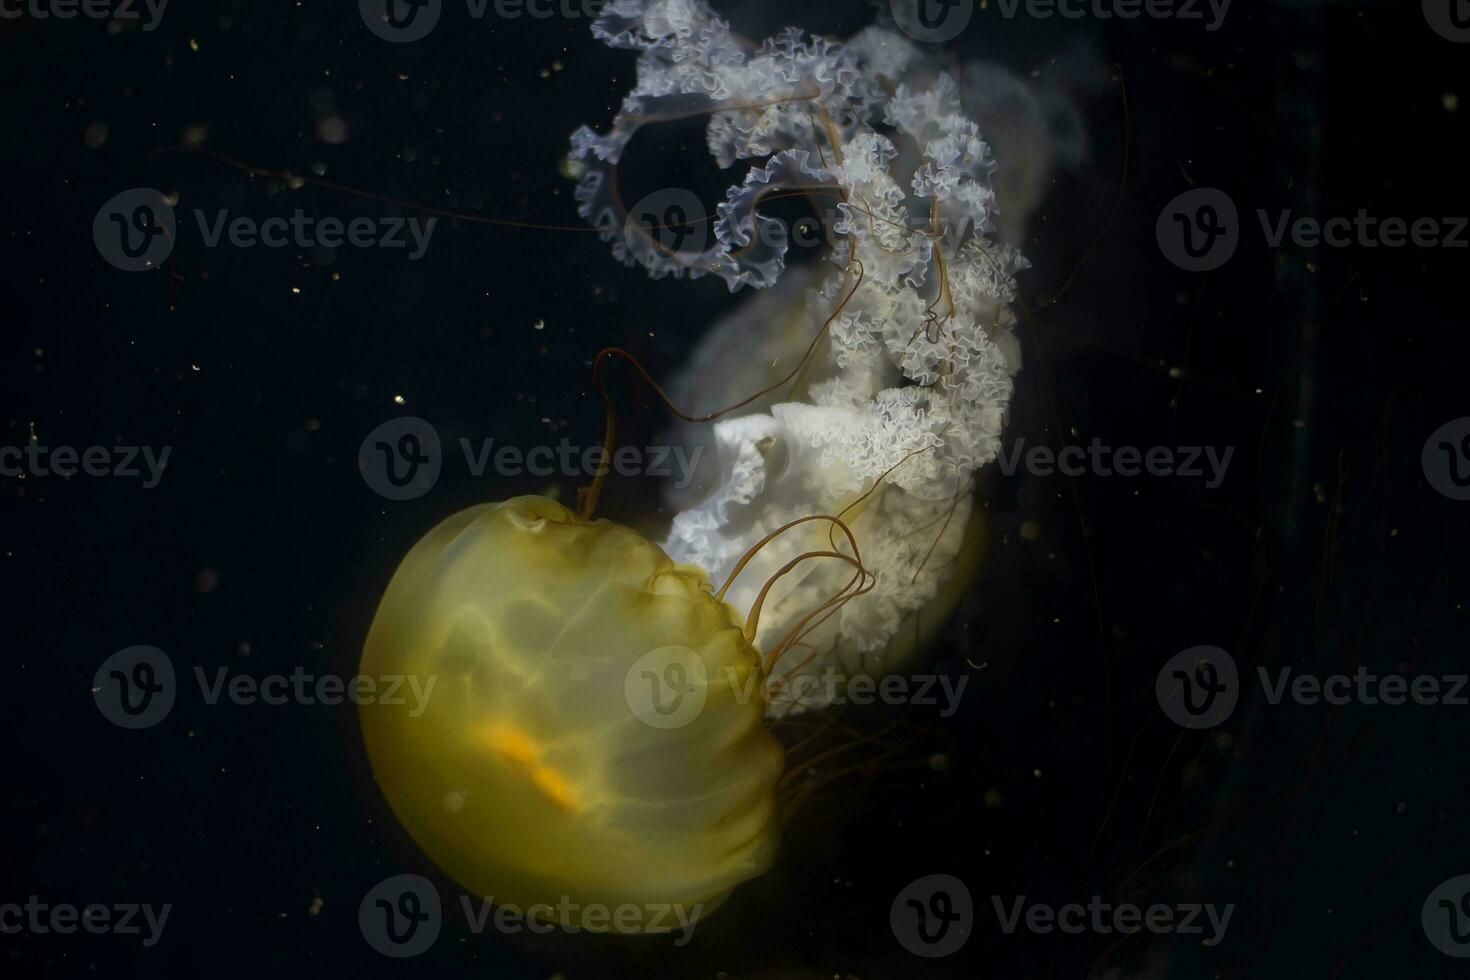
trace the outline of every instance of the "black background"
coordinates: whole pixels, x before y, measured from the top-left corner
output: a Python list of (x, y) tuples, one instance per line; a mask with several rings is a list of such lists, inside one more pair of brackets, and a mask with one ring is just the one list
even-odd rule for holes
[[(1004, 20), (992, 3), (951, 48), (1029, 72), (1083, 40), (1115, 69), (1099, 91), (1079, 96), (1091, 146), (1082, 168), (1058, 176), (1031, 229), (1024, 358), (1008, 433), (1034, 443), (1237, 447), (1226, 481), (984, 475), (985, 564), (934, 654), (942, 670), (975, 675), (954, 718), (916, 708), (911, 721), (950, 749), (950, 771), (880, 779), (797, 818), (774, 871), (741, 887), (684, 949), (663, 938), (474, 935), (452, 914), (432, 951), (406, 964), (381, 958), (361, 940), (357, 903), (384, 876), (417, 871), (458, 895), (398, 826), (372, 782), (352, 708), (205, 705), (189, 685), (163, 725), (124, 733), (98, 715), (88, 688), (103, 658), (134, 643), (162, 647), (180, 671), (353, 673), (376, 602), (401, 556), (433, 524), (468, 504), (548, 489), (544, 483), (474, 477), (456, 465), (420, 500), (385, 502), (358, 475), (357, 447), (375, 425), (406, 412), (431, 420), (445, 439), (594, 443), (602, 421), (588, 366), (599, 347), (625, 345), (659, 377), (675, 370), (704, 325), (741, 302), (717, 282), (657, 282), (615, 263), (595, 235), (442, 220), (421, 262), (388, 250), (207, 249), (187, 225), (167, 271), (128, 275), (101, 261), (90, 238), (93, 216), (118, 191), (144, 185), (180, 195), (180, 204), (266, 217), (296, 208), (341, 217), (418, 212), (314, 184), (296, 189), (200, 153), (152, 153), (204, 125), (207, 150), (271, 171), (311, 172), (376, 195), (492, 218), (577, 226), (570, 183), (557, 172), (575, 126), (605, 127), (631, 80), (633, 56), (602, 47), (580, 19), (470, 21), (455, 3), (430, 39), (396, 46), (368, 33), (352, 4), (173, 3), (154, 33), (91, 21), (0, 20), (0, 158), (5, 163), (3, 443), (172, 446), (171, 464), (156, 490), (122, 478), (4, 477), (2, 580), (6, 624), (3, 901), (172, 903), (159, 946), (120, 936), (0, 936), (8, 976), (399, 973), (509, 977), (1448, 977), (1464, 971), (1425, 940), (1418, 913), (1431, 888), (1470, 869), (1462, 749), (1468, 708), (1268, 705), (1252, 683), (1231, 720), (1214, 732), (1184, 732), (1158, 712), (1153, 676), (1180, 649), (1210, 643), (1232, 650), (1243, 670), (1465, 672), (1464, 510), (1424, 481), (1419, 452), (1432, 430), (1464, 413), (1465, 251), (1269, 248), (1254, 211), (1408, 217), (1463, 215), (1467, 112), (1442, 97), (1464, 92), (1469, 51), (1430, 32), (1416, 3), (1236, 3), (1218, 33), (1197, 23)], [(989, 896), (1060, 902), (1111, 900), (1236, 903), (1226, 940), (1002, 934)], [(1241, 250), (1221, 271), (1192, 275), (1169, 265), (1153, 239), (1159, 209), (1193, 183), (1227, 190), (1245, 220)], [(943, 872), (964, 878), (976, 902), (976, 932), (960, 954), (931, 962), (907, 954), (888, 929), (889, 902), (913, 878)], [(625, 169), (630, 190), (695, 185), (713, 202), (732, 177), (714, 172), (694, 127), (639, 140)], [(722, 7), (744, 35), (762, 37), (788, 22), (843, 37), (870, 19), (860, 3)], [(655, 400), (614, 371), (628, 443), (647, 445), (666, 421)], [(652, 482), (612, 484), (601, 514), (655, 529)], [(316, 137), (321, 114), (339, 112), (351, 135), (337, 146)], [(99, 121), (108, 138), (94, 150), (82, 138)]]

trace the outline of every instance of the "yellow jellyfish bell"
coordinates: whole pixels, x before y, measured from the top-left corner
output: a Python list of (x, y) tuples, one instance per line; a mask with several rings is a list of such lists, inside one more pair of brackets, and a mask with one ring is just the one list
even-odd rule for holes
[(432, 860), (466, 890), (545, 921), (596, 929), (582, 918), (594, 907), (602, 927), (624, 932), (666, 931), (680, 925), (671, 908), (692, 919), (717, 907), (737, 884), (764, 872), (773, 862), (779, 835), (775, 791), (784, 763), (783, 748), (762, 725), (761, 662), (730, 607), (716, 599), (703, 571), (674, 564), (659, 547), (628, 528), (604, 521), (585, 521), (549, 498), (523, 497), (467, 509), (442, 522), (415, 545), (396, 572), (371, 625), (360, 668), (367, 677), (407, 675), (430, 691), (425, 704), (362, 703), (360, 720), (375, 778), (400, 821)]

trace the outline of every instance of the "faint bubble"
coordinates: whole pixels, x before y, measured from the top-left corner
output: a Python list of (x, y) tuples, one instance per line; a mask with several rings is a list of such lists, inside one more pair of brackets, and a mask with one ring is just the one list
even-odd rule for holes
[(97, 149), (104, 145), (109, 135), (109, 125), (105, 122), (98, 121), (90, 124), (84, 132), (83, 142), (86, 147), (92, 149)]
[(346, 142), (349, 134), (348, 124), (344, 118), (338, 115), (332, 115), (324, 118), (317, 124), (317, 135), (321, 141), (330, 145), (338, 145)]
[(559, 173), (567, 179), (580, 180), (586, 173), (586, 165), (580, 160), (570, 157), (563, 157), (558, 167)]

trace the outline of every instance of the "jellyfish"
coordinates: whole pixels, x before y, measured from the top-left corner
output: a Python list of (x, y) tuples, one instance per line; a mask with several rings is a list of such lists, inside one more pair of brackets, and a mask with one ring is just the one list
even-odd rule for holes
[(368, 635), (361, 670), (369, 676), (414, 674), (439, 681), (427, 709), (415, 717), (412, 705), (363, 704), (360, 721), (375, 776), (398, 818), (432, 860), (466, 888), (566, 926), (580, 926), (586, 907), (639, 909), (615, 921), (619, 931), (655, 931), (678, 924), (656, 910), (679, 907), (689, 919), (714, 910), (737, 883), (765, 871), (774, 857), (778, 836), (775, 787), (783, 767), (784, 749), (762, 725), (759, 657), (730, 606), (715, 599), (703, 570), (677, 564), (639, 533), (606, 521), (587, 522), (549, 498), (525, 497), (471, 508), (446, 519), (414, 546), (392, 579)]
[[(847, 676), (888, 672), (922, 645), (898, 633), (919, 611), (951, 600), (963, 586), (974, 472), (995, 457), (1020, 355), (1010, 306), (1023, 258), (995, 233), (994, 161), (950, 73), (891, 26), (872, 26), (844, 44), (788, 30), (757, 46), (737, 36), (702, 0), (612, 0), (592, 25), (598, 39), (639, 53), (637, 82), (605, 135), (583, 127), (571, 139), (578, 208), (623, 262), (661, 278), (720, 277), (733, 290), (765, 289), (766, 330), (750, 340), (754, 363), (776, 362), (767, 384), (708, 414), (678, 413), (691, 424), (711, 422), (718, 463), (659, 543), (594, 515), (605, 471), (582, 493), (576, 510), (535, 496), (479, 506), (445, 519), (414, 547), (395, 573), (368, 633), (362, 673), (434, 677), (434, 695), (419, 716), (408, 706), (363, 703), (360, 720), (374, 775), (398, 818), (429, 857), (464, 888), (566, 926), (584, 925), (577, 910), (592, 904), (642, 909), (611, 926), (621, 932), (663, 931), (651, 910), (672, 905), (706, 915), (774, 861), (784, 824), (813, 785), (797, 781), (772, 723), (790, 712), (821, 709), (837, 691), (822, 684), (794, 702), (795, 680), (835, 666)], [(682, 253), (630, 221), (617, 187), (617, 163), (638, 128), (692, 115), (708, 115), (707, 144), (719, 165), (759, 158), (719, 207), (711, 241)], [(786, 273), (786, 245), (757, 208), (770, 194), (830, 193), (838, 213), (826, 268)], [(614, 354), (606, 350), (595, 361), (594, 378)]]

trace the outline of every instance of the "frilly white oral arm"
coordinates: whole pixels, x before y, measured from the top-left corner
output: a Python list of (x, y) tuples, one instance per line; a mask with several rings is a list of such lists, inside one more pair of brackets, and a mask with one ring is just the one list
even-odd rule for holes
[[(736, 37), (702, 0), (614, 0), (593, 25), (594, 34), (612, 46), (639, 52), (637, 82), (605, 135), (583, 127), (572, 136), (572, 158), (580, 169), (579, 209), (626, 264), (644, 266), (653, 277), (719, 275), (731, 289), (773, 287), (786, 271), (786, 237), (768, 233), (775, 220), (757, 210), (762, 197), (784, 190), (826, 188), (838, 198), (830, 271), (789, 301), (805, 306), (778, 328), (787, 333), (751, 346), (783, 350), (789, 373), (818, 330), (823, 336), (785, 401), (761, 401), (764, 411), (718, 422), (713, 431), (717, 462), (705, 498), (678, 513), (664, 548), (678, 561), (699, 565), (721, 582), (750, 548), (783, 524), (811, 515), (843, 512), (858, 540), (871, 589), (844, 605), (783, 652), (772, 676), (800, 673), (880, 674), (895, 669), (890, 644), (902, 624), (931, 601), (965, 543), (974, 471), (996, 457), (1020, 356), (1014, 333), (1014, 274), (1027, 265), (1012, 246), (994, 241), (997, 202), (989, 180), (996, 165), (976, 123), (964, 114), (959, 85), (912, 42), (891, 28), (869, 27), (845, 44), (786, 30), (757, 46)], [(722, 168), (741, 158), (757, 161), (718, 206), (712, 243), (692, 254), (675, 254), (650, 235), (632, 234), (616, 188), (617, 166), (630, 139), (645, 124), (706, 114), (709, 152)], [(762, 606), (757, 643), (769, 652), (854, 577), (851, 564), (812, 558), (779, 581)], [(830, 525), (815, 521), (775, 538), (740, 575), (725, 597), (744, 613), (770, 576), (805, 552), (847, 547)], [(797, 339), (791, 324), (806, 324), (813, 333)]]

